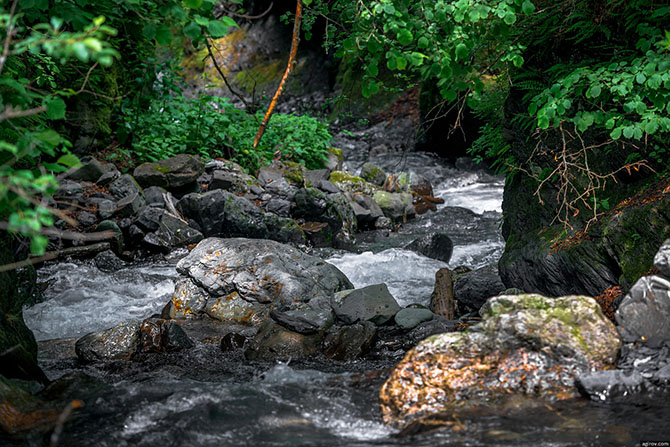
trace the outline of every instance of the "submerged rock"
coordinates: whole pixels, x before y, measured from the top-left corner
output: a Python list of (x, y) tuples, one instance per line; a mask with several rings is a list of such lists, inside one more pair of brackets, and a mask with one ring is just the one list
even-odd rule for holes
[(592, 298), (581, 296), (550, 298), (539, 295), (500, 296), (490, 299), (480, 311), (484, 321), (465, 332), (439, 334), (424, 340), (407, 354), (380, 391), (380, 400), (385, 422), (397, 425), (405, 425), (417, 419), (460, 408), (495, 405), (504, 402), (510, 396), (518, 393), (545, 398), (557, 398), (575, 396), (574, 378), (577, 374), (614, 365), (622, 342), (615, 327), (603, 314), (599, 306)]

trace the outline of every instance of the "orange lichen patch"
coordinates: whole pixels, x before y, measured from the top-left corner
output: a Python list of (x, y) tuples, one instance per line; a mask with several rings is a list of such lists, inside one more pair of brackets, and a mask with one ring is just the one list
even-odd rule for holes
[(615, 310), (613, 304), (614, 301), (619, 298), (622, 294), (622, 288), (619, 286), (614, 286), (605, 290), (602, 294), (595, 297), (594, 298), (601, 308), (603, 313), (606, 317), (613, 322), (615, 322)]

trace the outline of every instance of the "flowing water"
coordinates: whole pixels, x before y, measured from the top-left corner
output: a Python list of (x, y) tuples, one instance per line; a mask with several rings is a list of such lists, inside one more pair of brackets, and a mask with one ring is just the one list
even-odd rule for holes
[[(669, 440), (667, 424), (670, 414), (667, 404), (648, 401), (617, 405), (580, 400), (527, 409), (522, 408), (454, 415), (457, 425), (408, 437), (383, 424), (376, 394), (397, 357), (344, 363), (303, 363), (276, 364), (245, 362), (235, 355), (222, 353), (217, 346), (200, 344), (185, 354), (154, 354), (145, 362), (121, 362), (85, 367), (70, 359), (60, 359), (57, 349), (42, 351), (41, 363), (52, 380), (69, 372), (73, 389), (63, 392), (68, 399), (82, 399), (86, 407), (77, 411), (68, 423), (57, 445), (74, 446), (405, 446), (467, 445), (520, 446), (636, 445), (640, 440), (658, 441)], [(499, 230), (503, 180), (475, 170), (463, 171), (426, 154), (412, 154), (408, 157), (385, 156), (376, 161), (389, 171), (417, 169), (432, 180), (437, 194), (447, 202), (436, 212), (431, 212), (405, 224), (396, 232), (375, 232), (359, 236), (360, 253), (325, 250), (328, 260), (345, 272), (357, 287), (385, 281), (400, 304), (426, 303), (433, 286), (435, 270), (445, 266), (478, 268), (497, 261), (504, 246)], [(115, 273), (104, 273), (88, 262), (54, 264), (40, 270), (40, 280), (49, 283), (45, 301), (25, 310), (25, 320), (39, 339), (78, 337), (87, 332), (103, 329), (125, 320), (138, 320), (159, 311), (172, 293), (176, 273), (172, 262), (126, 267)], [(417, 237), (437, 231), (448, 233), (455, 244), (453, 254), (448, 263), (432, 260), (402, 248)], [(96, 379), (76, 379), (82, 370)]]

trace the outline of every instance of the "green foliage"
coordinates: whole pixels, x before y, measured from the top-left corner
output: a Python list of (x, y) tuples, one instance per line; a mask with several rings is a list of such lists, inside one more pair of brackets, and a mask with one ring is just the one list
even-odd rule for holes
[(206, 158), (226, 156), (241, 164), (247, 171), (254, 172), (261, 166), (272, 161), (277, 151), (281, 152), (281, 157), (302, 163), (309, 169), (323, 168), (331, 138), (325, 123), (312, 117), (277, 114), (273, 115), (258, 149), (253, 149), (254, 136), (263, 117), (261, 113), (255, 116), (235, 108), (228, 99), (203, 95), (195, 99), (190, 99), (177, 95), (154, 101), (146, 112), (129, 110), (126, 118), (129, 132), (133, 134), (132, 146), (136, 157), (143, 161), (154, 161), (182, 153), (198, 154)]

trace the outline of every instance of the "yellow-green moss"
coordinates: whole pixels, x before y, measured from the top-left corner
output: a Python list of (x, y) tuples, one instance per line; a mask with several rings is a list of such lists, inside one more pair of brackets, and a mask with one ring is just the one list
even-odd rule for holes
[(253, 91), (255, 89), (260, 90), (272, 83), (279, 82), (286, 66), (286, 60), (282, 59), (275, 60), (257, 65), (248, 70), (241, 71), (235, 75), (234, 81), (237, 85), (249, 92)]

